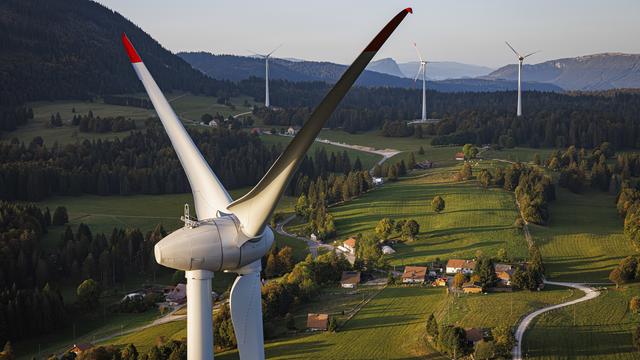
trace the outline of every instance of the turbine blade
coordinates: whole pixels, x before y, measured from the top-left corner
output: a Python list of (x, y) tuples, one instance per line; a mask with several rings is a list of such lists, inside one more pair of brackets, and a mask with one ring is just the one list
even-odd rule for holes
[(218, 211), (226, 212), (227, 205), (231, 202), (231, 198), (219, 180), (215, 175), (176, 115), (124, 32), (122, 40), (134, 70), (143, 84), (150, 99), (167, 133), (186, 174), (192, 190), (198, 219), (216, 218)]
[(273, 53), (281, 47), (284, 45), (282, 44), (279, 45), (266, 55), (266, 57), (268, 57), (272, 55)]
[(303, 157), (330, 116), (361, 73), (377, 52), (409, 12), (413, 12), (410, 7), (398, 13), (376, 36), (350, 66), (314, 111), (299, 133), (290, 143), (266, 174), (254, 188), (241, 198), (235, 201), (227, 208), (240, 219), (241, 228), (245, 235), (252, 237), (257, 236), (262, 233), (280, 198)]
[(519, 57), (520, 57), (520, 55), (506, 40), (505, 42), (506, 44), (514, 53), (515, 54)]
[(232, 321), (236, 337), (239, 354), (240, 359), (256, 359), (261, 360), (265, 358), (264, 351), (264, 344), (261, 293), (260, 271), (238, 276), (235, 280), (230, 293), (230, 305)]
[(414, 41), (413, 45), (418, 55), (419, 59), (422, 64), (423, 60), (423, 59), (421, 54), (418, 48), (416, 43)]
[(246, 51), (256, 56), (263, 58), (267, 57), (266, 56), (262, 54), (260, 54), (251, 50), (246, 49)]
[(416, 75), (414, 79), (414, 82), (416, 82), (422, 70), (423, 70), (424, 64), (425, 63), (421, 62), (418, 70)]
[(530, 53), (522, 57), (525, 58), (526, 58), (533, 55), (542, 52), (540, 51), (537, 51)]

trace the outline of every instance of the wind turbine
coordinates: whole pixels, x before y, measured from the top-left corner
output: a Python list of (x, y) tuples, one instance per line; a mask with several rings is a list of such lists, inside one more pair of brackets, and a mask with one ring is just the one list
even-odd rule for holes
[(423, 59), (419, 50), (415, 42), (413, 45), (416, 50), (420, 62), (420, 66), (416, 75), (413, 82), (417, 81), (417, 80), (422, 72), (422, 122), (426, 121), (426, 69), (427, 61)]
[(270, 107), (269, 88), (269, 59), (274, 52), (279, 49), (282, 45), (281, 43), (280, 45), (275, 48), (270, 52), (266, 54), (261, 54), (251, 51), (253, 54), (264, 59), (265, 61), (265, 107), (268, 108)]
[(408, 13), (412, 12), (411, 8), (406, 8), (397, 14), (364, 49), (312, 113), (309, 119), (257, 185), (241, 198), (233, 201), (192, 140), (159, 88), (126, 35), (122, 33), (122, 40), (135, 72), (142, 82), (167, 133), (190, 183), (198, 219), (194, 221), (185, 214), (185, 226), (159, 241), (154, 248), (155, 259), (159, 264), (175, 269), (185, 271), (187, 282), (187, 360), (213, 360), (211, 280), (215, 271), (227, 271), (238, 273), (231, 290), (230, 301), (231, 313), (240, 359), (264, 359), (264, 342), (263, 335), (260, 273), (262, 256), (266, 254), (274, 241), (273, 231), (267, 224), (279, 200), (305, 154), (328, 119), (360, 74)]
[(505, 41), (506, 45), (515, 53), (518, 58), (519, 63), (518, 66), (518, 91), (517, 114), (518, 118), (522, 115), (521, 96), (521, 76), (523, 64), (524, 59), (535, 54), (539, 52), (540, 51), (533, 52), (523, 56), (518, 53), (507, 41)]

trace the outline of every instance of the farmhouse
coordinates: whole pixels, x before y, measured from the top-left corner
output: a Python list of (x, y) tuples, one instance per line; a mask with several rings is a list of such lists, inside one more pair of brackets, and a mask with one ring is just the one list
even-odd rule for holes
[(457, 152), (455, 155), (455, 160), (460, 161), (461, 161), (465, 160), (465, 156), (463, 152)]
[(93, 344), (89, 343), (81, 343), (77, 344), (74, 344), (73, 346), (68, 352), (74, 353), (77, 356), (86, 351), (94, 347)]
[(287, 135), (291, 135), (292, 136), (296, 135), (297, 131), (294, 127), (289, 127), (287, 130)]
[(351, 254), (355, 254), (356, 250), (356, 239), (352, 237), (344, 241), (342, 245), (338, 246), (338, 249)]
[(451, 259), (447, 262), (446, 269), (446, 274), (455, 274), (461, 272), (466, 275), (472, 274), (475, 267), (475, 261), (471, 260), (455, 259)]
[(507, 286), (511, 286), (511, 278), (515, 270), (514, 269), (512, 265), (506, 264), (495, 264), (494, 266), (496, 275), (500, 281), (500, 285)]
[(467, 283), (462, 286), (462, 289), (465, 294), (473, 294), (482, 293), (482, 286), (478, 285), (480, 284), (472, 283)]
[(352, 289), (358, 287), (356, 286), (360, 283), (361, 277), (361, 275), (359, 271), (343, 271), (341, 281), (341, 287), (344, 288), (348, 288)]
[(482, 329), (476, 328), (466, 328), (465, 331), (466, 338), (469, 345), (474, 345), (478, 342), (483, 340), (483, 338), (484, 338)]
[(378, 186), (384, 184), (384, 179), (380, 177), (373, 177), (372, 180), (374, 185)]
[(326, 331), (328, 328), (329, 315), (325, 314), (309, 313), (307, 319), (307, 329), (311, 331)]
[(417, 266), (406, 266), (403, 273), (402, 278), (402, 283), (424, 283), (426, 279), (427, 273), (427, 267)]

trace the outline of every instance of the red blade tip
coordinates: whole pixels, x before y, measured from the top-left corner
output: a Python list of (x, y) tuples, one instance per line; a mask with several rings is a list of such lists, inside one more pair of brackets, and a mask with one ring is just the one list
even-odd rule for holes
[(411, 7), (409, 7), (404, 10), (407, 11), (409, 13), (413, 13), (413, 11)]
[(142, 62), (142, 61), (135, 49), (124, 32), (123, 32), (121, 36), (122, 41), (128, 56), (131, 62), (131, 63), (135, 63)]

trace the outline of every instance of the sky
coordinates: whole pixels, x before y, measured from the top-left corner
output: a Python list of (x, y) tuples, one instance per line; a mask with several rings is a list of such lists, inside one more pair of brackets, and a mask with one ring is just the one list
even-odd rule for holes
[(118, 12), (139, 26), (171, 51), (204, 51), (219, 54), (251, 55), (250, 50), (261, 53), (267, 52), (283, 43), (276, 53), (276, 57), (336, 62), (345, 64), (350, 63), (379, 30), (399, 11), (410, 5), (415, 12), (408, 16), (377, 55), (376, 59), (391, 57), (400, 62), (417, 60), (412, 44), (416, 42), (424, 56), (430, 61), (454, 61), (487, 66), (495, 68), (515, 61), (514, 55), (503, 42), (508, 41), (521, 53), (542, 51), (529, 59), (532, 64), (547, 60), (606, 52), (640, 53), (640, 42), (636, 40), (640, 32), (640, 0), (450, 0), (446, 1), (348, 0), (297, 1), (287, 0), (96, 0), (100, 3)]

